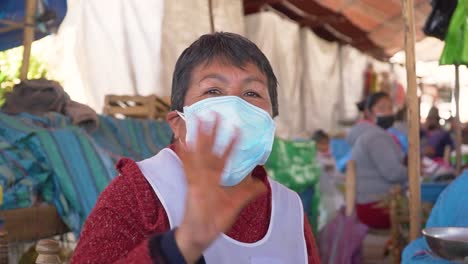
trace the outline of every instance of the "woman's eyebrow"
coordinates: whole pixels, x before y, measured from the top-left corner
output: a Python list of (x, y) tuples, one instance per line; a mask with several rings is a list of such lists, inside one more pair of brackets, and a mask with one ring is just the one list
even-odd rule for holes
[(228, 83), (228, 81), (226, 77), (220, 74), (214, 73), (213, 74), (209, 74), (203, 77), (199, 82), (200, 83), (205, 80), (210, 79), (214, 79), (223, 83)]
[(254, 76), (250, 76), (248, 77), (242, 81), (244, 82), (242, 83), (245, 83), (258, 82), (264, 85), (266, 85), (266, 83), (261, 79)]

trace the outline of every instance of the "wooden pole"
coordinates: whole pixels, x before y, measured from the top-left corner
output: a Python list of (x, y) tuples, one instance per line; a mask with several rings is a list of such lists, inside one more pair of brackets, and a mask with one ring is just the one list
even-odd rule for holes
[(406, 73), (407, 71), (407, 95), (409, 123), (409, 152), (408, 165), (409, 187), (410, 196), (409, 194), (410, 224), (410, 241), (414, 240), (420, 236), (421, 214), (420, 180), (420, 139), (419, 135), (420, 129), (419, 125), (420, 121), (419, 112), (415, 66), (415, 36), (414, 13), (414, 5), (413, 0), (402, 0), (403, 4), (403, 9), (405, 33)]
[(449, 164), (451, 164), (451, 153), (452, 151), (451, 146), (447, 145), (444, 149), (444, 153), (443, 157), (444, 163)]
[(455, 133), (456, 155), (456, 173), (458, 176), (461, 172), (462, 164), (462, 155), (461, 151), (462, 139), (462, 134), (460, 116), (460, 90), (459, 69), (459, 65), (455, 65), (455, 89), (454, 93), (456, 110), (455, 119)]
[(345, 198), (346, 202), (346, 216), (350, 216), (354, 213), (356, 201), (356, 164), (354, 160), (351, 160), (347, 163), (346, 174), (345, 192), (346, 196)]
[(210, 25), (210, 29), (211, 33), (214, 33), (215, 32), (214, 19), (213, 9), (213, 5), (212, 1), (214, 0), (208, 0), (209, 11)]
[(20, 80), (27, 80), (27, 75), (29, 68), (31, 46), (34, 39), (35, 23), (35, 15), (37, 0), (26, 0), (25, 23), (23, 33), (23, 58), (20, 73)]

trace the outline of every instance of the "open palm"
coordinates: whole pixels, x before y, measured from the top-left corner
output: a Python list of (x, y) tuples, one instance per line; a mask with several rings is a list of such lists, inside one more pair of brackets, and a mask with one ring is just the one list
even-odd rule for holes
[(183, 163), (188, 184), (187, 195), (186, 208), (182, 224), (176, 232), (176, 239), (179, 247), (187, 262), (193, 262), (198, 259), (204, 250), (222, 233), (228, 231), (235, 221), (237, 216), (243, 208), (253, 199), (267, 189), (261, 181), (253, 179), (246, 184), (241, 184), (232, 188), (227, 188), (220, 186), (220, 181), (224, 168), (231, 153), (238, 139), (238, 135), (234, 137), (222, 155), (218, 155), (213, 152), (213, 148), (215, 141), (220, 121), (217, 117), (214, 125), (208, 132), (203, 127), (203, 123), (198, 120), (198, 136), (194, 146), (189, 150), (181, 151), (180, 156)]

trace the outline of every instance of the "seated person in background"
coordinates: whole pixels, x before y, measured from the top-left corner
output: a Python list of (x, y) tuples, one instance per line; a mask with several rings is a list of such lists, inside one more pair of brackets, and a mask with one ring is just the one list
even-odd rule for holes
[[(394, 115), (393, 121), (393, 125), (386, 130), (391, 133), (390, 134), (395, 142), (402, 150), (406, 155), (408, 150), (407, 127), (405, 119), (406, 113), (406, 108), (403, 108)], [(358, 110), (363, 120), (369, 120), (366, 110), (366, 104), (367, 98), (356, 104)]]
[(320, 184), (320, 201), (319, 230), (326, 225), (329, 221), (335, 217), (336, 213), (344, 204), (344, 198), (342, 193), (335, 187), (338, 182), (344, 182), (344, 177), (337, 169), (335, 160), (330, 151), (330, 137), (323, 130), (317, 130), (314, 134), (312, 139), (316, 142), (317, 153), (316, 157), (321, 167)]
[(366, 120), (361, 121), (352, 127), (346, 139), (352, 147), (351, 159), (356, 162), (356, 191), (357, 203), (356, 210), (359, 220), (370, 227), (375, 228), (390, 228), (390, 222), (388, 208), (382, 208), (378, 207), (378, 203), (389, 191), (393, 185), (400, 184), (406, 184), (407, 180), (407, 169), (403, 163), (404, 159), (404, 153), (391, 136), (386, 130), (392, 126), (394, 119), (392, 102), (388, 94), (382, 92), (378, 92), (370, 95), (366, 100), (365, 105), (365, 114)]
[(442, 159), (444, 155), (445, 147), (448, 146), (452, 149), (454, 149), (454, 143), (449, 132), (443, 129), (440, 124), (440, 118), (438, 109), (436, 107), (432, 107), (428, 115), (422, 131), (422, 146), (423, 154), (428, 157), (432, 159)]
[(393, 126), (391, 127), (394, 129), (405, 135), (408, 135), (408, 131), (407, 112), (407, 108), (408, 107), (404, 106), (396, 113), (395, 117), (395, 121)]
[(407, 154), (409, 145), (407, 136), (408, 134), (408, 129), (406, 119), (407, 111), (406, 107), (403, 107), (403, 108), (399, 110), (395, 116), (395, 121), (394, 125), (390, 128), (388, 130), (397, 140), (399, 145), (401, 146), (405, 154)]
[(173, 145), (160, 151), (156, 156), (140, 162), (124, 159), (117, 164), (120, 173), (103, 192), (85, 224), (71, 263), (206, 263), (285, 263), (319, 263), (318, 255), (313, 236), (298, 195), (268, 177), (262, 164), (266, 162), (272, 147), (274, 136), (274, 122), (272, 118), (278, 115), (277, 80), (267, 59), (254, 43), (239, 35), (230, 33), (215, 33), (202, 36), (183, 52), (176, 63), (173, 77), (171, 101), (173, 110), (166, 116), (174, 135)]
[[(442, 192), (432, 210), (426, 225), (427, 228), (432, 227), (468, 227), (468, 197), (467, 193), (468, 187), (468, 170), (466, 170)], [(402, 263), (406, 264), (415, 263), (427, 264), (434, 263), (447, 264), (452, 262), (435, 257), (430, 252), (429, 246), (423, 237), (421, 237), (408, 245), (403, 252), (402, 257)]]

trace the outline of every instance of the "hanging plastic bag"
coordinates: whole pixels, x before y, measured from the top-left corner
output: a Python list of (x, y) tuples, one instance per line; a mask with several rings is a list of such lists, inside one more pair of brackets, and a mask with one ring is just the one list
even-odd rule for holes
[(423, 30), (426, 35), (435, 37), (439, 39), (444, 40), (449, 26), (450, 20), (457, 5), (457, 0), (433, 0), (432, 3), (433, 8), (424, 26)]
[(468, 0), (459, 0), (457, 7), (451, 19), (448, 31), (445, 40), (445, 46), (442, 54), (440, 60), (440, 65), (468, 65)]

